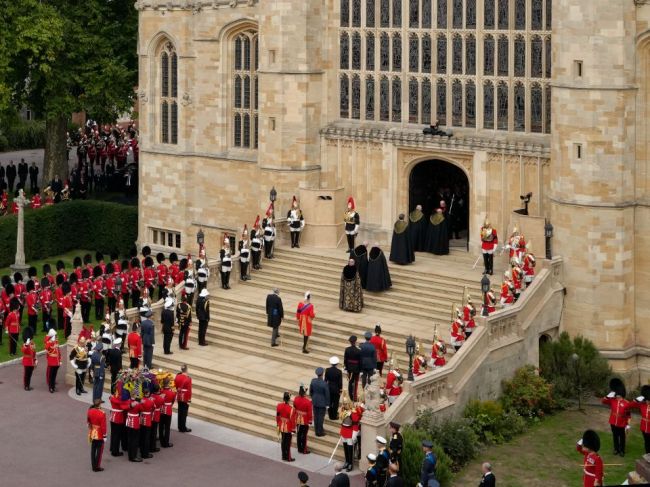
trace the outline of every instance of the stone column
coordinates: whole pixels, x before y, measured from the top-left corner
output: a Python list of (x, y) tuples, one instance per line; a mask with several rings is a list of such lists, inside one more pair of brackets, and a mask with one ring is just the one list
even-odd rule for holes
[(385, 432), (386, 428), (384, 414), (378, 411), (365, 411), (361, 421), (361, 458), (359, 462), (359, 467), (362, 472), (365, 472), (368, 467), (367, 456), (370, 453), (376, 453), (377, 449), (375, 438), (378, 436), (385, 436)]
[(18, 207), (16, 252), (14, 264), (9, 267), (16, 272), (24, 273), (29, 269), (25, 262), (24, 243), (24, 207), (30, 202), (24, 196), (24, 192), (22, 188), (19, 192), (19, 196), (13, 200)]

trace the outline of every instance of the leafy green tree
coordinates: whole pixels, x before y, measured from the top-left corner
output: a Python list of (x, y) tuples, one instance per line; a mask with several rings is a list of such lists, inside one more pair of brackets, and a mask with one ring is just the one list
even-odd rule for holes
[(132, 106), (137, 78), (137, 13), (131, 0), (23, 0), (19, 2), (0, 0), (0, 12), (3, 28), (0, 44), (0, 108), (19, 107), (26, 104), (45, 117), (46, 124), (45, 162), (43, 178), (47, 181), (56, 174), (67, 175), (65, 133), (70, 113), (84, 111), (100, 121), (114, 120)]

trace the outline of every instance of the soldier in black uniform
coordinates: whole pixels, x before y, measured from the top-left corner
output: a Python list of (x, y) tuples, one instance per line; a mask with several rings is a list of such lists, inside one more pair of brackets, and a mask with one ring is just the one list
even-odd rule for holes
[(348, 375), (348, 392), (349, 396), (353, 402), (357, 402), (357, 389), (360, 371), (361, 359), (361, 354), (360, 349), (356, 346), (357, 338), (354, 334), (349, 338), (350, 346), (345, 349), (344, 358), (344, 367)]
[(380, 485), (378, 482), (378, 474), (376, 464), (376, 455), (370, 452), (367, 456), (368, 464), (368, 468), (365, 475), (366, 487), (379, 487)]
[(295, 247), (300, 248), (299, 244), (300, 236), (302, 230), (305, 224), (303, 215), (295, 196), (293, 196), (292, 205), (291, 209), (287, 212), (287, 221), (289, 225), (290, 234), (291, 238), (291, 248)]
[(229, 283), (230, 275), (232, 268), (232, 258), (230, 246), (230, 241), (228, 236), (226, 235), (224, 239), (224, 243), (220, 252), (220, 258), (221, 262), (220, 266), (220, 270), (222, 285), (222, 289), (230, 289)]
[(183, 295), (180, 302), (177, 307), (176, 312), (176, 317), (179, 328), (179, 349), (188, 350), (187, 343), (192, 316), (191, 307), (188, 303), (186, 295)]
[(161, 313), (161, 317), (163, 337), (163, 346), (164, 354), (172, 354), (170, 348), (173, 337), (174, 329), (174, 305), (175, 299), (171, 296), (167, 296), (164, 301), (164, 308)]
[(198, 339), (198, 345), (206, 347), (207, 343), (205, 338), (210, 317), (209, 303), (209, 293), (206, 287), (199, 294), (196, 304), (196, 316), (199, 322)]
[(120, 372), (122, 368), (122, 353), (121, 349), (122, 345), (122, 338), (118, 338), (120, 337), (114, 339), (112, 346), (106, 353), (106, 366), (109, 367), (111, 376), (111, 394), (114, 394), (116, 385), (117, 377)]
[(390, 461), (400, 467), (402, 450), (403, 446), (403, 438), (399, 430), (401, 426), (399, 423), (393, 422), (389, 423), (391, 435), (389, 445), (390, 457)]
[(330, 420), (338, 420), (339, 399), (342, 392), (342, 372), (337, 366), (339, 362), (339, 358), (336, 356), (332, 356), (329, 360), (331, 366), (326, 369), (324, 379), (328, 385), (330, 393), (330, 403), (328, 411)]

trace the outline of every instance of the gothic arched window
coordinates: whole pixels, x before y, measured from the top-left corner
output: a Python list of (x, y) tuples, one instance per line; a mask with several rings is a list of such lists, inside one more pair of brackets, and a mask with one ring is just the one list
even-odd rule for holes
[(543, 94), (541, 85), (538, 83), (534, 83), (531, 88), (531, 132), (540, 133), (542, 132), (543, 124), (542, 126), (543, 118)]
[(437, 25), (438, 29), (447, 29), (447, 0), (437, 0)]
[(402, 67), (402, 47), (401, 38), (400, 34), (393, 34), (392, 57), (392, 71), (401, 71)]
[(431, 83), (428, 78), (423, 80), (421, 87), (422, 91), (421, 116), (421, 123), (427, 125), (431, 123), (431, 90), (432, 88)]
[(497, 86), (497, 130), (508, 130), (508, 87), (506, 83), (502, 81)]
[(494, 39), (491, 35), (487, 35), (484, 39), (484, 75), (488, 75), (490, 76), (494, 75), (495, 53), (495, 44)]
[(471, 34), (466, 37), (465, 44), (465, 75), (476, 75), (476, 41), (475, 36)]
[(442, 79), (437, 80), (436, 99), (436, 112), (437, 120), (440, 125), (446, 125), (446, 82)]
[(375, 25), (375, 0), (366, 0), (366, 27), (374, 27)]
[(498, 0), (498, 30), (509, 30), (509, 0)]
[(417, 79), (411, 78), (409, 81), (409, 85), (408, 90), (409, 94), (408, 98), (409, 110), (409, 123), (417, 123), (418, 121), (418, 83)]
[(242, 130), (241, 115), (237, 112), (234, 117), (234, 145), (238, 147), (242, 146), (241, 145), (242, 137)]
[(360, 119), (361, 103), (361, 87), (360, 78), (358, 74), (352, 75), (351, 101), (352, 110), (351, 117), (353, 119)]
[(386, 32), (382, 32), (380, 39), (380, 71), (388, 71), (390, 66), (389, 41), (389, 37)]
[(419, 40), (416, 34), (412, 34), (409, 38), (409, 72), (418, 72), (419, 54)]
[(525, 131), (525, 89), (524, 85), (520, 82), (515, 84), (514, 91), (514, 131)]
[(484, 0), (484, 29), (491, 30), (495, 28), (495, 0)]
[(243, 148), (250, 148), (250, 116), (247, 112), (243, 116), (243, 122), (242, 143)]
[(466, 82), (465, 89), (465, 127), (476, 127), (476, 87), (473, 81), (470, 80)]
[(394, 77), (392, 81), (392, 122), (401, 122), (401, 82), (398, 77)]
[(445, 36), (441, 34), (437, 39), (437, 73), (442, 74), (446, 73), (447, 61), (447, 41)]
[(452, 27), (455, 29), (463, 29), (463, 0), (453, 0), (452, 21)]
[(542, 30), (543, 22), (543, 0), (532, 0), (531, 11), (531, 30)]
[(531, 43), (531, 77), (536, 78), (542, 78), (542, 42), (541, 37), (537, 36), (533, 36)]
[(499, 76), (508, 76), (508, 51), (509, 41), (507, 37), (503, 35), (498, 38), (498, 61), (497, 70)]
[(545, 133), (551, 133), (551, 89), (550, 85), (545, 85), (545, 100), (544, 104), (545, 118)]
[(401, 0), (393, 0), (393, 10), (392, 14), (393, 16), (392, 25), (395, 29), (401, 27), (402, 19), (402, 5)]
[(352, 27), (361, 27), (361, 0), (352, 0)]
[(390, 87), (388, 78), (386, 76), (382, 76), (380, 82), (380, 121), (388, 121), (390, 112)]
[(342, 74), (340, 78), (340, 114), (341, 118), (349, 118), (349, 79), (347, 74)]
[(453, 36), (452, 47), (452, 74), (462, 74), (463, 67), (462, 66), (462, 40), (461, 35), (457, 34)]
[(486, 129), (494, 129), (494, 84), (490, 81), (486, 81), (483, 86), (484, 93), (483, 96), (483, 102), (484, 120), (483, 127)]
[(552, 0), (546, 0), (546, 30), (550, 31), (551, 29), (552, 31)]
[(361, 38), (360, 33), (356, 32), (352, 35), (352, 69), (357, 70), (361, 70)]
[(366, 70), (370, 71), (374, 71), (375, 67), (375, 38), (373, 32), (366, 33)]
[(523, 36), (516, 36), (514, 43), (514, 76), (519, 77), (525, 76), (526, 65), (525, 60), (526, 47), (525, 42)]
[(432, 50), (431, 37), (426, 33), (422, 38), (422, 62), (421, 71), (425, 73), (431, 73), (431, 48)]
[(526, 26), (526, 0), (515, 0), (515, 30), (525, 30)]
[(242, 108), (242, 78), (236, 74), (234, 82), (234, 108)]
[(161, 109), (160, 124), (160, 139), (161, 143), (170, 144), (178, 144), (178, 107), (177, 102), (178, 86), (178, 68), (177, 56), (175, 48), (171, 42), (166, 42), (163, 47), (160, 54), (160, 59), (161, 79), (160, 84), (161, 88), (160, 105)]
[(366, 78), (366, 94), (365, 92), (366, 100), (366, 105), (365, 103), (366, 110), (366, 120), (374, 120), (375, 112), (375, 84), (374, 79), (371, 75)]
[(341, 14), (340, 23), (341, 27), (348, 27), (349, 25), (350, 9), (349, 1), (351, 0), (341, 0), (340, 6)]
[(419, 28), (419, 17), (420, 19), (419, 10), (419, 0), (409, 0), (409, 28)]
[(242, 108), (246, 109), (250, 108), (251, 96), (251, 88), (250, 77), (248, 76), (244, 76), (243, 79), (243, 101)]
[(422, 0), (422, 28), (432, 28), (432, 0)]
[(463, 89), (460, 80), (457, 79), (452, 82), (452, 126), (462, 126), (462, 113), (463, 97), (462, 93)]
[(345, 70), (349, 69), (349, 53), (350, 49), (349, 42), (349, 38), (348, 34), (344, 32), (340, 37), (340, 68)]
[(390, 27), (390, 0), (380, 0), (380, 27)]
[(234, 48), (234, 50), (235, 70), (239, 70), (242, 69), (242, 39), (238, 37), (238, 38), (235, 39)]
[(466, 19), (465, 21), (466, 29), (476, 29), (476, 0), (466, 0)]

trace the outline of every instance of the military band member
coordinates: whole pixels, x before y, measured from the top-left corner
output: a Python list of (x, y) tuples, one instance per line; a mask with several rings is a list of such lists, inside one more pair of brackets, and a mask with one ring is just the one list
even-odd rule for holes
[(466, 337), (465, 338), (464, 324), (460, 310), (457, 307), (455, 312), (456, 316), (455, 320), (451, 323), (451, 343), (457, 353), (459, 349), (460, 349), (464, 342)]
[(312, 423), (313, 419), (313, 407), (312, 402), (306, 395), (306, 390), (304, 386), (300, 384), (298, 396), (294, 400), (293, 404), (295, 412), (295, 422), (297, 429), (297, 449), (299, 453), (306, 454), (311, 453), (307, 446), (307, 439), (309, 427)]
[(109, 262), (105, 267), (106, 276), (104, 282), (107, 301), (107, 310), (109, 314), (114, 313), (116, 307), (117, 299), (119, 295), (120, 291), (119, 287), (116, 282), (116, 280), (120, 275), (116, 272), (112, 262)]
[(86, 339), (82, 336), (78, 342), (77, 346), (73, 348), (69, 356), (70, 363), (74, 369), (75, 375), (75, 389), (77, 396), (87, 392), (83, 386), (89, 363), (88, 353), (86, 345)]
[(94, 296), (95, 314), (95, 320), (99, 320), (103, 317), (104, 313), (104, 297), (105, 299), (103, 272), (101, 267), (102, 266), (98, 265), (94, 267), (93, 272), (94, 281), (92, 283), (92, 291)]
[(126, 342), (129, 351), (130, 365), (130, 369), (136, 369), (139, 367), (142, 356), (143, 351), (142, 346), (142, 340), (140, 335), (138, 332), (138, 323), (133, 323), (131, 328), (131, 332), (128, 334)]
[(259, 223), (260, 219), (259, 215), (258, 215), (251, 231), (251, 245), (252, 263), (253, 269), (257, 270), (261, 269), (261, 264), (260, 266), (262, 248), (264, 244), (263, 235), (260, 229)]
[(472, 302), (471, 296), (467, 293), (467, 302), (463, 308), (463, 318), (465, 334), (466, 339), (468, 340), (476, 326), (474, 318), (476, 315), (476, 309)]
[(210, 310), (209, 291), (205, 287), (199, 294), (196, 305), (196, 316), (199, 323), (198, 336), (198, 344), (201, 346), (207, 346), (206, 335), (208, 325), (210, 318)]
[(329, 419), (332, 420), (337, 420), (338, 418), (339, 403), (340, 397), (343, 391), (343, 385), (342, 372), (337, 366), (339, 362), (339, 359), (336, 355), (329, 358), (330, 367), (326, 369), (324, 379), (329, 388), (330, 402), (328, 409)]
[(603, 485), (604, 472), (603, 471), (603, 462), (598, 452), (600, 448), (600, 440), (598, 434), (592, 430), (586, 430), (583, 435), (582, 439), (579, 440), (576, 446), (577, 451), (584, 455), (583, 464), (583, 487), (599, 487)]
[(59, 368), (61, 364), (61, 354), (59, 349), (59, 345), (55, 329), (50, 329), (47, 336), (45, 345), (47, 360), (46, 380), (50, 394), (56, 392), (56, 379)]
[(173, 353), (170, 348), (174, 332), (174, 318), (175, 300), (172, 296), (168, 295), (165, 299), (163, 304), (164, 308), (161, 314), (161, 318), (163, 337), (163, 348), (164, 354), (169, 355)]
[(29, 337), (25, 342), (22, 347), (22, 364), (24, 369), (24, 373), (23, 382), (25, 391), (30, 391), (34, 388), (31, 387), (31, 379), (33, 371), (36, 366), (38, 362), (36, 356), (36, 351), (35, 346), (33, 342)]
[(274, 244), (276, 236), (276, 229), (274, 219), (273, 209), (273, 205), (271, 204), (268, 209), (266, 215), (268, 216), (263, 220), (262, 224), (264, 236), (264, 246), (265, 258), (269, 259), (273, 259)]
[(163, 404), (160, 417), (159, 432), (160, 444), (162, 448), (169, 448), (174, 446), (170, 441), (172, 411), (173, 405), (176, 399), (176, 393), (171, 387), (170, 378), (164, 378), (162, 382), (162, 389), (161, 394), (163, 398)]
[(39, 296), (42, 318), (42, 329), (45, 333), (49, 330), (52, 319), (52, 308), (53, 300), (52, 285), (47, 277), (43, 277), (41, 280), (41, 291)]
[(121, 445), (123, 450), (127, 450), (127, 444), (123, 441), (125, 437), (124, 431), (127, 411), (130, 407), (130, 401), (128, 391), (125, 390), (121, 391), (113, 392), (109, 399), (111, 407), (110, 412), (110, 447), (111, 455), (115, 457), (123, 456), (123, 452), (119, 450)]
[(245, 224), (242, 233), (242, 237), (238, 244), (238, 248), (240, 256), (240, 279), (245, 281), (250, 279), (249, 270), (248, 271), (251, 254), (251, 241), (250, 243), (247, 227)]
[(221, 277), (222, 289), (230, 289), (229, 283), (230, 275), (232, 268), (232, 255), (230, 245), (230, 240), (227, 233), (224, 238), (222, 249), (220, 251), (220, 262), (221, 260), (220, 271)]
[(143, 279), (144, 283), (143, 290), (147, 288), (149, 296), (153, 296), (154, 290), (154, 286), (156, 282), (156, 271), (154, 268), (154, 262), (152, 256), (147, 256), (144, 260), (144, 264)]
[(394, 422), (390, 422), (389, 425), (391, 435), (389, 443), (390, 458), (390, 462), (397, 465), (399, 467), (401, 463), (401, 457), (403, 446), (403, 438), (399, 430), (401, 426), (399, 423)]
[(128, 261), (124, 260), (121, 264), (121, 269), (119, 281), (120, 281), (120, 291), (123, 303), (125, 309), (128, 308), (131, 291), (132, 284), (131, 279), (131, 275), (129, 271), (128, 265)]
[(131, 286), (131, 298), (132, 306), (135, 307), (139, 306), (140, 302), (141, 291), (144, 286), (144, 282), (140, 261), (137, 257), (133, 257), (130, 262), (131, 269), (129, 274), (129, 278)]
[(279, 433), (281, 437), (281, 445), (282, 459), (283, 461), (292, 462), (296, 460), (291, 455), (291, 447), (292, 435), (295, 429), (294, 420), (294, 408), (289, 404), (291, 396), (289, 392), (285, 392), (283, 396), (283, 402), (278, 403), (276, 410), (276, 422)]
[(88, 435), (91, 446), (91, 457), (92, 471), (99, 472), (104, 470), (101, 466), (102, 455), (107, 434), (106, 415), (101, 407), (102, 399), (95, 399), (87, 414), (87, 420), (89, 431)]
[(192, 311), (191, 307), (187, 301), (187, 297), (183, 295), (176, 309), (176, 318), (179, 329), (179, 348), (185, 350), (189, 349), (187, 346), (191, 322), (192, 320)]
[(494, 253), (498, 246), (498, 238), (496, 230), (491, 225), (490, 221), (486, 218), (480, 231), (481, 241), (481, 247), (484, 264), (484, 274), (493, 274), (493, 267)]
[(25, 300), (25, 304), (27, 308), (28, 321), (28, 325), (32, 331), (32, 335), (35, 335), (37, 331), (38, 314), (40, 310), (40, 306), (38, 293), (36, 292), (35, 283), (33, 280), (29, 280), (26, 285), (27, 295)]
[(9, 311), (5, 318), (4, 326), (6, 331), (9, 335), (9, 355), (14, 357), (17, 353), (17, 348), (20, 331), (20, 318), (19, 309), (20, 307), (18, 299), (14, 297), (11, 299), (10, 304)]
[(111, 348), (106, 353), (106, 365), (109, 367), (111, 376), (111, 394), (115, 393), (117, 377), (122, 368), (122, 353), (121, 349), (122, 345), (122, 338), (114, 338)]
[(164, 253), (160, 252), (156, 254), (156, 260), (158, 264), (156, 268), (156, 272), (158, 289), (158, 299), (162, 299), (164, 298), (163, 294), (166, 284), (169, 271), (168, 267), (164, 264), (165, 258)]
[(295, 247), (300, 248), (299, 242), (300, 240), (300, 236), (305, 224), (304, 217), (294, 194), (292, 201), (292, 206), (287, 215), (287, 220), (289, 227), (291, 239), (291, 248)]
[(360, 217), (358, 212), (356, 211), (355, 202), (352, 196), (349, 196), (347, 204), (347, 209), (344, 215), (345, 231), (348, 247), (347, 252), (351, 254), (355, 246), (355, 239), (358, 234), (360, 222)]

